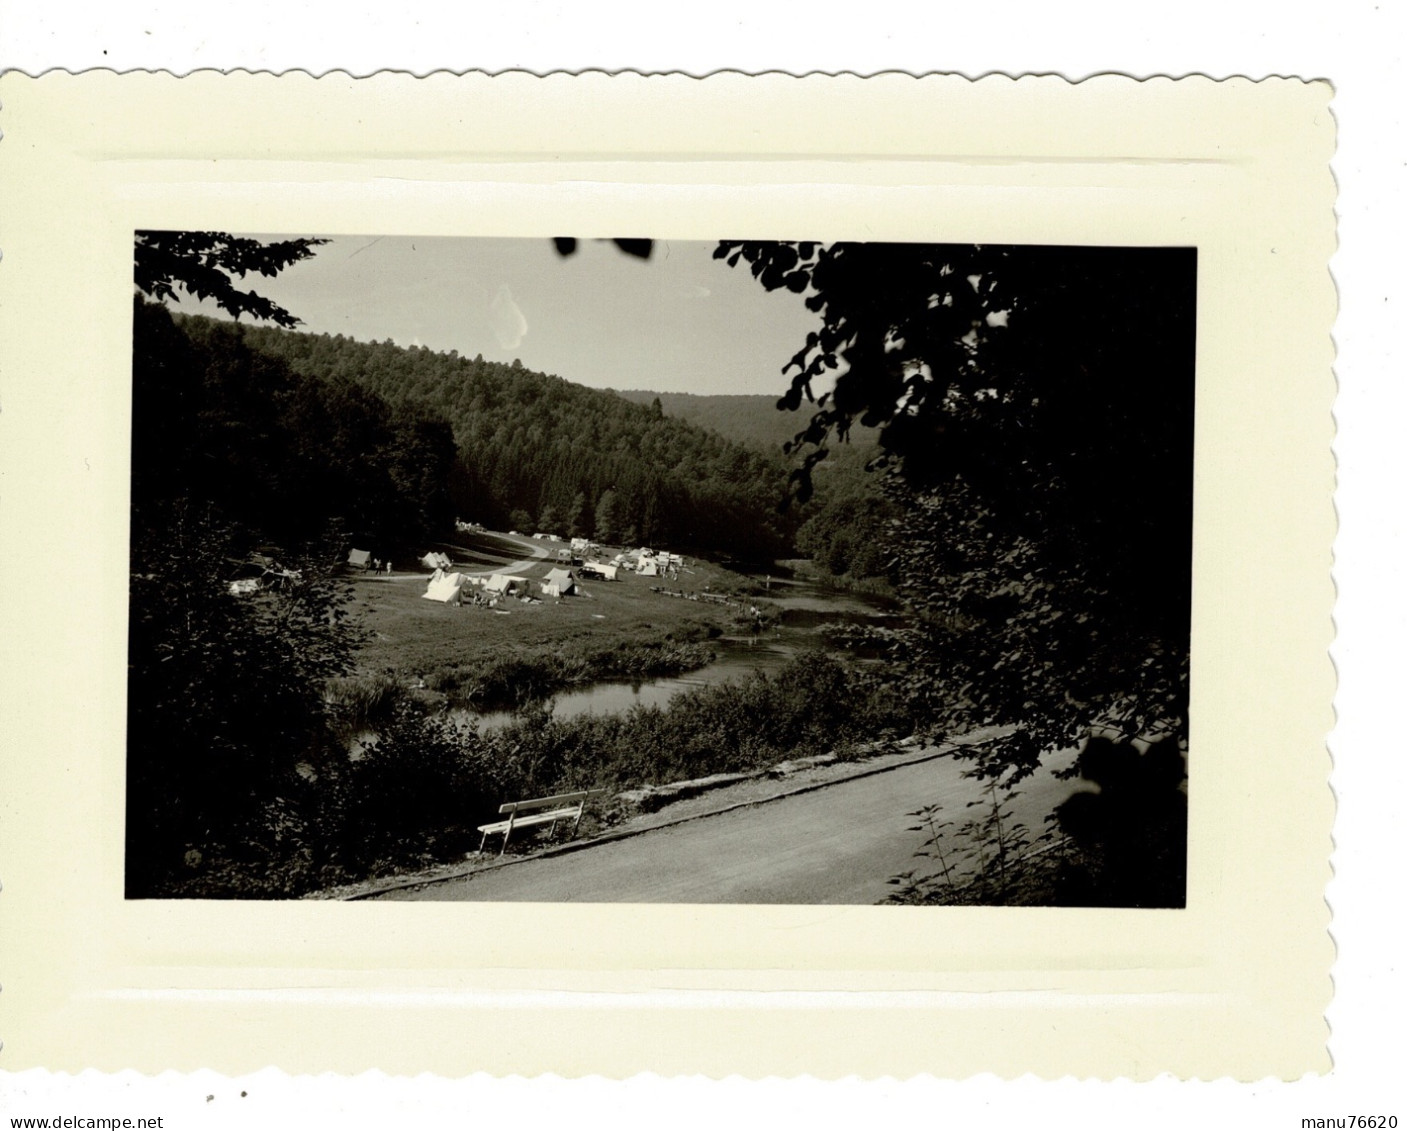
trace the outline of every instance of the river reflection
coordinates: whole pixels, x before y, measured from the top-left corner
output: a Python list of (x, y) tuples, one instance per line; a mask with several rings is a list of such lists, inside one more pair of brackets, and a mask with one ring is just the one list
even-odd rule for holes
[[(757, 636), (723, 637), (713, 643), (720, 654), (713, 663), (679, 676), (629, 681), (608, 681), (558, 693), (553, 700), (553, 716), (564, 721), (587, 713), (606, 714), (625, 712), (637, 705), (664, 706), (677, 695), (733, 679), (742, 678), (755, 671), (770, 672), (778, 670), (799, 653), (826, 647), (819, 626), (837, 623), (895, 625), (891, 605), (864, 597), (820, 593), (793, 585), (789, 594), (767, 602), (778, 618), (773, 628)], [(476, 712), (464, 707), (451, 713), (457, 720), (476, 723), (482, 730), (506, 726), (515, 717), (511, 711)]]
[[(773, 638), (723, 638), (714, 642), (722, 654), (714, 662), (683, 675), (626, 682), (605, 682), (556, 694), (553, 703), (554, 718), (565, 720), (589, 713), (606, 714), (625, 712), (637, 705), (663, 706), (677, 695), (735, 678), (741, 678), (755, 671), (771, 672), (779, 669), (802, 649), (802, 645)], [(515, 717), (508, 711), (478, 713), (462, 708), (451, 713), (458, 719), (475, 722), (483, 729), (494, 729), (508, 724)]]

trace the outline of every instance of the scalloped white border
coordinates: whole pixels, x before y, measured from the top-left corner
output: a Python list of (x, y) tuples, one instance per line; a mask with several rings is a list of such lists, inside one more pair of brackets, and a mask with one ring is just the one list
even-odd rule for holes
[[(49, 571), (14, 577), (2, 667), (12, 684), (6, 729), (27, 756), (6, 769), (23, 818), (0, 825), (6, 918), (24, 932), (6, 951), (6, 1060), (11, 1067), (252, 1070), (269, 1061), (291, 1071), (662, 1072), (904, 1075), (1293, 1076), (1326, 1068), (1328, 779), (1331, 493), (1332, 131), (1327, 85), (1285, 81), (987, 79), (569, 76), (289, 77), (87, 74), (0, 78), (5, 274), (0, 283), (0, 465), (9, 498), (4, 539), (37, 561), (86, 561), (83, 600), (54, 601)], [(617, 234), (681, 238), (735, 235), (1055, 242), (1195, 242), (1201, 249), (1191, 903), (1185, 913), (918, 909), (123, 903), (120, 898), (130, 234), (134, 227), (506, 235)], [(372, 1044), (364, 1034), (389, 1028), (405, 1038)]]

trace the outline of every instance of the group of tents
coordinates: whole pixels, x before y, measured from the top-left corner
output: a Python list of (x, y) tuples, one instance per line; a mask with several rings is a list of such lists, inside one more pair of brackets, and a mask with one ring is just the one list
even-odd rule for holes
[(472, 591), (474, 603), (496, 604), (500, 599), (515, 598), (523, 600), (545, 597), (559, 599), (579, 594), (578, 576), (603, 581), (617, 581), (620, 569), (631, 569), (643, 576), (658, 576), (679, 571), (684, 561), (679, 555), (642, 548), (628, 553), (620, 553), (610, 562), (591, 561), (581, 564), (576, 571), (559, 565), (549, 569), (545, 577), (537, 581), (521, 575), (496, 574), (486, 577), (451, 572), (452, 564), (448, 556), (439, 552), (429, 552), (420, 560), (425, 567), (435, 570), (423, 598), (451, 604), (461, 604)]
[[(445, 552), (429, 551), (419, 560), (422, 566), (433, 571), (423, 598), (447, 604), (462, 604), (471, 592), (474, 603), (496, 604), (500, 599), (514, 598), (531, 600), (535, 597), (564, 598), (578, 594), (577, 572), (559, 565), (550, 569), (544, 578), (537, 581), (521, 575), (495, 574), (485, 577), (453, 571), (452, 559)], [(642, 548), (617, 554), (611, 562), (591, 561), (582, 563), (577, 569), (581, 577), (604, 581), (616, 581), (620, 569), (632, 570), (644, 576), (657, 576), (682, 568), (682, 558), (677, 555)], [(372, 561), (369, 551), (354, 549), (348, 555), (348, 565), (365, 570), (371, 567)], [(573, 551), (596, 550), (586, 539), (573, 539)]]
[(636, 550), (620, 553), (613, 560), (611, 564), (631, 570), (642, 576), (658, 576), (678, 573), (683, 567), (683, 558), (679, 555), (642, 547)]
[[(477, 598), (475, 603), (495, 604), (500, 600), (509, 598), (532, 599), (534, 583), (532, 579), (518, 575), (498, 574), (482, 577), (437, 568), (430, 579), (423, 598), (447, 604), (463, 604), (467, 594)], [(558, 598), (577, 594), (577, 580), (570, 570), (554, 568), (536, 586), (540, 595)]]
[[(478, 603), (495, 604), (499, 599), (516, 598), (532, 598), (534, 582), (529, 578), (516, 575), (498, 574), (482, 577), (436, 569), (422, 598), (448, 604), (463, 604), (467, 595), (478, 595)], [(549, 572), (546, 578), (537, 584), (542, 595), (556, 597), (570, 596), (576, 592), (576, 582), (570, 571), (555, 569)]]

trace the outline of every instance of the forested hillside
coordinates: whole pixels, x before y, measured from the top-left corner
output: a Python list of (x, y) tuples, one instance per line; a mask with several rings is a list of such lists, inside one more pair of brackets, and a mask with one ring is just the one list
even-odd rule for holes
[[(898, 509), (883, 495), (883, 474), (866, 468), (880, 453), (876, 431), (856, 423), (846, 444), (833, 444), (827, 458), (816, 466), (813, 477), (815, 494), (807, 504), (797, 507), (796, 550), (811, 559), (822, 573), (839, 578), (861, 579), (884, 575), (891, 557), (888, 547), (889, 526)], [(628, 390), (619, 395), (640, 405), (659, 403), (666, 416), (676, 417), (767, 453), (777, 454), (805, 427), (810, 417), (808, 404), (794, 411), (779, 410), (775, 395), (704, 395)]]
[(586, 535), (610, 542), (660, 544), (759, 560), (788, 553), (797, 518), (778, 513), (788, 470), (780, 453), (768, 455), (666, 414), (657, 404), (634, 404), (611, 392), (594, 390), (524, 368), (423, 349), (256, 327), (236, 327), (250, 349), (285, 362), (294, 373), (336, 387), (350, 384), (383, 399), (401, 413), (432, 413), (450, 425), (457, 454), (448, 486), (451, 505), (460, 516), (493, 526)]
[(242, 326), (204, 318), (173, 318), (162, 305), (138, 302), (134, 327), (133, 508), (139, 519), (148, 509), (189, 500), (209, 508), (250, 543), (273, 542), (290, 549), (321, 539), (333, 528), (346, 538), (385, 547), (412, 546), (443, 529), (453, 518), (447, 486), (454, 464), (454, 440), (447, 422), (410, 401), (392, 405), (364, 386), (344, 379), (307, 379), (275, 357), (248, 347)]
[[(279, 889), (274, 863), (287, 866), (312, 828), (317, 768), (340, 757), (324, 692), (328, 679), (348, 673), (363, 636), (347, 613), (348, 592), (337, 577), (350, 538), (375, 546), (416, 543), (451, 519), (445, 485), (455, 451), (448, 425), (411, 406), (392, 407), (359, 385), (299, 378), (282, 362), (247, 348), (237, 326), (205, 319), (177, 324), (164, 306), (138, 298), (134, 307), (130, 613), (129, 617), (127, 891), (132, 897), (160, 894), (209, 854), (242, 862)], [(275, 571), (275, 585), (253, 597), (232, 592), (230, 582), (255, 565)]]
[(658, 400), (665, 415), (714, 431), (728, 439), (775, 454), (806, 425), (809, 415), (805, 410), (779, 411), (777, 405), (778, 395), (729, 394), (707, 395), (630, 390), (621, 390), (620, 396), (635, 403), (647, 406)]

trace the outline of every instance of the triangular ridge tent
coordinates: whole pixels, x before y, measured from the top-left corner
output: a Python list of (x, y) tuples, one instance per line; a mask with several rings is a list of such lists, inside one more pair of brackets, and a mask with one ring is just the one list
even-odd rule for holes
[(458, 573), (443, 574), (430, 580), (427, 590), (422, 596), (426, 599), (434, 600), (444, 603), (458, 602), (464, 579), (462, 574)]
[(542, 583), (542, 593), (553, 596), (570, 596), (576, 589), (575, 579), (570, 571), (558, 568), (550, 569)]
[(371, 552), (357, 549), (352, 549), (349, 554), (347, 560), (347, 564), (364, 569), (368, 567)]
[(494, 574), (483, 584), (486, 590), (507, 595), (526, 590), (529, 584), (528, 579), (520, 576), (510, 575)]
[(439, 569), (441, 570), (450, 568), (452, 564), (451, 559), (444, 553), (431, 551), (421, 558), (421, 564), (425, 567), (434, 570)]
[(637, 573), (643, 576), (658, 576), (659, 572), (657, 561), (653, 558), (643, 558), (637, 567)]

